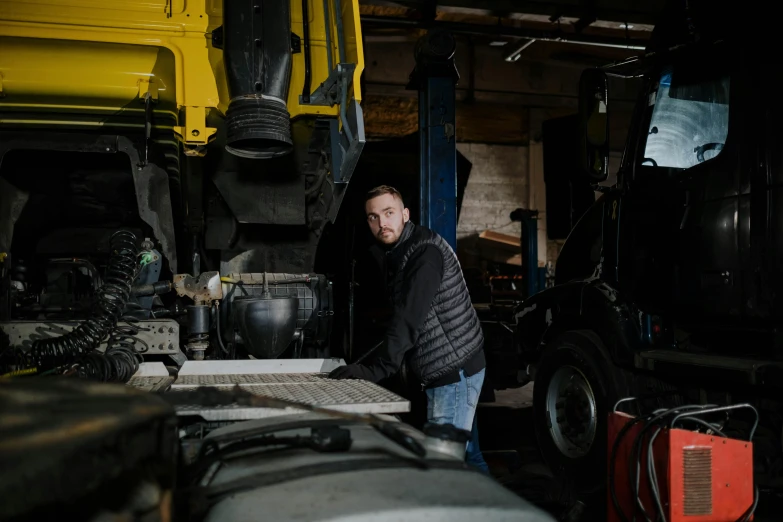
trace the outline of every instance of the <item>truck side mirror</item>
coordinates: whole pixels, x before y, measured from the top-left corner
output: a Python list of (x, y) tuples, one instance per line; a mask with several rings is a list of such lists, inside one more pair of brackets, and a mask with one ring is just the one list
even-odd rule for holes
[(608, 176), (609, 150), (608, 84), (607, 75), (601, 69), (588, 69), (582, 73), (579, 86), (579, 114), (580, 164), (592, 183), (603, 182)]

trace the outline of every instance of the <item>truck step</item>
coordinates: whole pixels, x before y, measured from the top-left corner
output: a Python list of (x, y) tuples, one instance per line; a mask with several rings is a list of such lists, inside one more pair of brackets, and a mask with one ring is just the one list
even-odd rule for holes
[(764, 386), (783, 387), (783, 361), (739, 357), (658, 349), (636, 353), (634, 363), (636, 368), (651, 371), (684, 376), (683, 372), (695, 372), (694, 377), (710, 374), (716, 377), (723, 376), (732, 381)]

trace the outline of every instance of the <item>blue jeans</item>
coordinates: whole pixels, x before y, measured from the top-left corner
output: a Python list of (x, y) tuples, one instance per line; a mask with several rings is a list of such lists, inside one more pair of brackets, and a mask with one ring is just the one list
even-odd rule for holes
[(481, 451), (479, 445), (477, 422), (477, 415), (474, 415), (473, 425), (471, 432), (471, 439), (468, 443), (466, 453), (466, 463), (475, 467), (486, 474), (490, 475), (488, 466), (484, 459)]
[(466, 447), (466, 462), (486, 472), (488, 469), (478, 446), (478, 435), (475, 420), (475, 414), (486, 370), (482, 370), (467, 378), (461, 369), (459, 382), (425, 390), (428, 401), (427, 417), (429, 422), (440, 424), (451, 424), (460, 429), (471, 432), (472, 436)]

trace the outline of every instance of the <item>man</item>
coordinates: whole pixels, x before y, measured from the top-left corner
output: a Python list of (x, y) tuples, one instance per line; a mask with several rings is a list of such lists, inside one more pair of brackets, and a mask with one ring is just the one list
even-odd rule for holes
[[(482, 329), (472, 303), (455, 253), (442, 237), (430, 230), (412, 223), (399, 191), (389, 186), (379, 186), (368, 193), (365, 199), (365, 209), (370, 230), (385, 252), (388, 291), (394, 311), (386, 333), (384, 348), (370, 365), (352, 364), (335, 369), (329, 376), (336, 379), (353, 378), (377, 382), (398, 372), (405, 359), (428, 396), (428, 421), (440, 424), (451, 424), (460, 429), (475, 433), (473, 422), (485, 372)], [(486, 471), (486, 464), (474, 442), (468, 446), (468, 462)]]

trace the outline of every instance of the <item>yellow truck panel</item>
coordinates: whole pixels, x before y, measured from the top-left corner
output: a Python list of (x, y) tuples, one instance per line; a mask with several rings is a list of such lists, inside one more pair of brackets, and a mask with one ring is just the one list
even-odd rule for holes
[[(155, 101), (155, 115), (162, 113), (170, 117), (155, 120), (167, 122), (173, 119), (175, 132), (188, 148), (205, 146), (216, 130), (207, 128), (206, 115), (214, 108), (224, 115), (229, 101), (222, 51), (212, 45), (212, 32), (222, 24), (222, 0), (158, 0), (111, 2), (95, 0), (3, 0), (0, 4), (0, 125), (59, 125), (96, 126), (114, 124), (116, 114), (131, 115), (144, 110), (144, 93), (148, 91)], [(327, 1), (331, 18), (331, 49), (327, 50), (324, 1), (308, 0), (312, 92), (329, 76), (327, 52), (331, 53), (333, 64), (339, 63), (334, 9), (339, 2), (344, 26), (346, 62), (356, 64), (349, 98), (360, 98), (359, 83), (364, 64), (359, 19), (358, 0)], [(322, 115), (339, 116), (339, 107), (301, 104), (299, 99), (304, 81), (305, 61), (303, 52), (293, 54), (287, 104), (291, 118)], [(301, 0), (292, 0), (291, 5), (291, 27), (294, 34), (303, 36)]]

